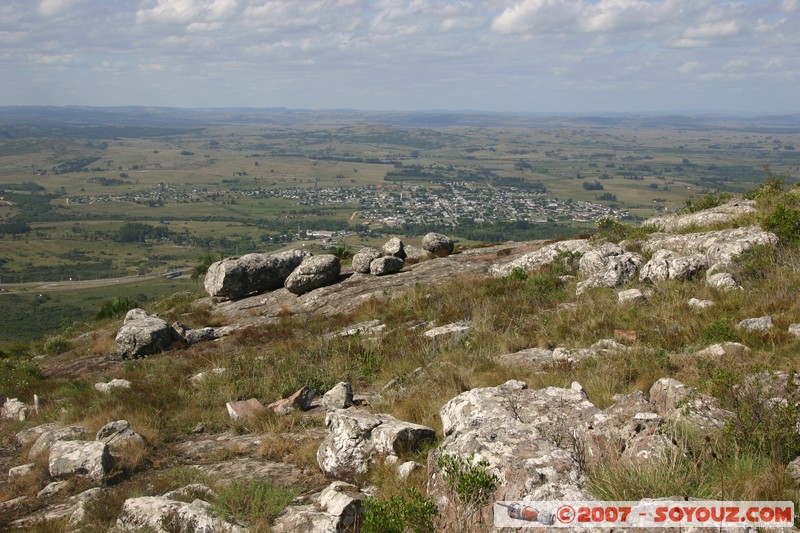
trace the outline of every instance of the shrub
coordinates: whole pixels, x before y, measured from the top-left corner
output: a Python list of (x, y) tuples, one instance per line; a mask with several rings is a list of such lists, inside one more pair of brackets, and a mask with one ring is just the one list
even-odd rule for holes
[(699, 196), (691, 196), (685, 200), (685, 205), (681, 212), (685, 214), (692, 213), (716, 207), (725, 203), (731, 199), (731, 195), (728, 193), (718, 193), (714, 194), (706, 194)]
[(726, 320), (720, 319), (713, 323), (702, 332), (702, 339), (709, 343), (736, 342), (740, 340), (738, 333)]
[(47, 355), (57, 355), (73, 349), (71, 343), (61, 335), (56, 335), (50, 337), (45, 340), (43, 347), (44, 350)]
[(773, 210), (764, 217), (762, 225), (766, 230), (775, 234), (784, 245), (796, 244), (800, 242), (800, 210), (783, 202), (777, 205)]
[(200, 277), (205, 275), (207, 272), (209, 267), (214, 263), (224, 259), (224, 254), (221, 252), (216, 252), (212, 253), (207, 251), (198, 261), (198, 262), (192, 269), (190, 275), (190, 279), (195, 282), (199, 281)]
[(218, 491), (214, 503), (214, 509), (227, 520), (246, 523), (252, 525), (255, 530), (258, 526), (265, 527), (269, 525), (297, 495), (297, 490), (277, 486), (265, 481), (255, 479), (247, 482), (235, 482)]
[(101, 306), (96, 314), (96, 318), (99, 320), (120, 317), (130, 310), (139, 306), (139, 303), (135, 300), (129, 297), (118, 297), (112, 300), (105, 301)]
[(434, 519), (438, 512), (437, 508), (432, 498), (422, 496), (417, 489), (412, 487), (407, 492), (405, 496), (393, 496), (384, 500), (369, 498), (364, 501), (365, 507), (361, 529), (361, 533), (428, 533), (434, 531)]
[(460, 457), (443, 453), (438, 457), (437, 466), (444, 472), (447, 485), (457, 496), (460, 502), (467, 507), (480, 508), (488, 502), (497, 488), (500, 480), (496, 475), (486, 472), (489, 464), (485, 459), (473, 464), (474, 455), (466, 459)]

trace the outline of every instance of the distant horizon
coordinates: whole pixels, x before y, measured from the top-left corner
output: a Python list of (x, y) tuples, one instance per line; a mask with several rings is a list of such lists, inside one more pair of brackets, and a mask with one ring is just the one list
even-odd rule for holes
[(428, 110), (471, 110), (488, 113), (604, 114), (617, 113), (664, 114), (682, 113), (754, 115), (800, 113), (800, 0), (302, 0), (5, 0), (0, 7), (0, 104), (19, 106), (139, 106), (196, 109), (249, 108), (283, 108), (297, 110), (396, 110), (401, 113)]
[(787, 111), (749, 111), (718, 109), (673, 109), (630, 111), (604, 110), (568, 110), (532, 111), (441, 108), (421, 108), (415, 109), (324, 107), (249, 106), (233, 105), (209, 106), (194, 107), (189, 106), (133, 104), (105, 105), (70, 104), (8, 104), (0, 103), (0, 110), (9, 109), (41, 109), (45, 108), (107, 110), (146, 110), (151, 109), (185, 111), (268, 111), (307, 112), (397, 114), (450, 114), (459, 115), (478, 114), (485, 115), (554, 116), (575, 116), (579, 117), (590, 116), (610, 117), (617, 116), (677, 116), (694, 117), (715, 116), (737, 118), (772, 116), (785, 116), (800, 115), (800, 109)]

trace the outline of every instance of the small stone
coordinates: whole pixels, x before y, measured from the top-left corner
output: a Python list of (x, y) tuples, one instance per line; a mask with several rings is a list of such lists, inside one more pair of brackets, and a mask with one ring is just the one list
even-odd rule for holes
[(353, 405), (353, 394), (351, 385), (346, 382), (340, 382), (323, 395), (321, 402), (323, 407), (327, 409), (342, 409)]
[(439, 340), (445, 338), (457, 340), (464, 336), (469, 331), (470, 327), (469, 323), (465, 321), (458, 322), (430, 329), (423, 333), (424, 336), (431, 339), (435, 339)]
[(68, 489), (70, 485), (70, 481), (54, 481), (47, 485), (37, 493), (37, 498), (47, 498), (55, 496), (59, 494)]
[(11, 479), (25, 476), (29, 474), (34, 471), (35, 465), (34, 463), (30, 463), (10, 468), (8, 472), (8, 478)]
[(94, 388), (100, 392), (106, 394), (110, 394), (113, 390), (118, 389), (130, 389), (131, 385), (131, 382), (123, 379), (113, 379), (107, 383), (100, 382), (95, 384)]
[(626, 303), (630, 303), (634, 304), (638, 303), (642, 303), (646, 301), (646, 298), (642, 291), (638, 289), (631, 289), (627, 290), (621, 291), (618, 294), (618, 303), (624, 304)]
[(739, 328), (755, 332), (764, 332), (770, 330), (773, 326), (773, 322), (771, 316), (765, 316), (761, 317), (742, 320), (738, 325)]
[(794, 484), (800, 484), (800, 456), (798, 456), (787, 465), (786, 470), (787, 475), (796, 483)]
[(231, 419), (236, 420), (258, 415), (264, 408), (263, 404), (255, 398), (250, 398), (252, 399), (230, 402), (229, 401), (226, 405), (227, 410)]
[(272, 403), (266, 406), (279, 414), (287, 414), (293, 410), (298, 409), (302, 411), (305, 411), (311, 408), (311, 403), (316, 395), (316, 391), (310, 387), (304, 386), (290, 396)]
[(401, 479), (405, 479), (411, 475), (414, 472), (423, 468), (423, 465), (417, 462), (413, 461), (408, 461), (397, 467), (397, 471), (398, 475)]
[(800, 337), (800, 324), (791, 324), (788, 328), (788, 332), (796, 337)]
[(719, 272), (711, 275), (707, 277), (706, 281), (708, 285), (724, 292), (729, 292), (735, 290), (740, 290), (741, 288), (731, 275), (726, 272)]
[(688, 302), (688, 306), (695, 309), (706, 309), (714, 306), (716, 304), (710, 300), (702, 300), (695, 298), (691, 298)]

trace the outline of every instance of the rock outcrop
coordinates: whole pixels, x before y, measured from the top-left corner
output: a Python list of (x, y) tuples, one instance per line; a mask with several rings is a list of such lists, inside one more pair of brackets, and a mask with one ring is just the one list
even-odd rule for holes
[(580, 294), (591, 288), (603, 287), (612, 288), (617, 287), (635, 278), (643, 261), (642, 257), (635, 253), (627, 252), (618, 245), (610, 243), (604, 243), (582, 254), (579, 264), (579, 275), (585, 279), (577, 284), (576, 291)]
[(495, 264), (489, 268), (490, 274), (495, 277), (503, 277), (511, 274), (514, 270), (518, 268), (524, 271), (532, 271), (559, 261), (569, 261), (572, 255), (581, 255), (592, 249), (591, 243), (585, 239), (579, 239), (575, 240), (568, 240), (546, 245), (532, 252), (525, 254), (520, 257), (508, 262)]
[(650, 218), (644, 222), (642, 226), (652, 226), (657, 228), (661, 231), (674, 233), (695, 227), (700, 228), (706, 228), (719, 224), (731, 222), (743, 217), (756, 214), (755, 201), (738, 199), (719, 206), (688, 214), (675, 214)]
[(441, 454), (487, 461), (487, 473), (497, 476), (499, 480), (498, 488), (492, 500), (595, 499), (582, 486), (583, 477), (576, 446), (576, 432), (587, 425), (599, 411), (578, 387), (567, 389), (552, 387), (531, 391), (523, 381), (509, 381), (499, 386), (473, 389), (454, 397), (441, 408), (440, 413), (445, 437), (439, 448), (429, 456), (428, 467), (430, 477), (428, 488), (441, 507), (451, 504), (438, 462)]
[(304, 251), (298, 250), (290, 250), (285, 252), (271, 255), (258, 253), (248, 254), (236, 259), (229, 259), (213, 263), (208, 269), (204, 282), (204, 286), (209, 295), (213, 297), (224, 297), (232, 299), (238, 299), (254, 293), (260, 293), (282, 287), (290, 273), (297, 268), (308, 254)]

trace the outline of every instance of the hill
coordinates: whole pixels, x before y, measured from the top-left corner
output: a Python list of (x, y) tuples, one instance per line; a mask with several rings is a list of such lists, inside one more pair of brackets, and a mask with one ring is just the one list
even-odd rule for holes
[(283, 254), (281, 261), (297, 261), (283, 276), (321, 279), (316, 263), (336, 264), (336, 273), (310, 289), (283, 281), (267, 290), (239, 287), (234, 273), (278, 260), (274, 256), (233, 258), (210, 265), (204, 299), (180, 293), (153, 306), (99, 322), (94, 330), (75, 338), (51, 337), (39, 353), (5, 353), (0, 389), (7, 395), (0, 432), (0, 525), (14, 531), (80, 530), (233, 531), (486, 531), (502, 525), (523, 526), (494, 501), (635, 501), (644, 498), (798, 502), (798, 381), (800, 216), (799, 192), (773, 180), (739, 198), (697, 197), (684, 214), (654, 218), (635, 228), (606, 217), (590, 238), (519, 242), (436, 254), (410, 249), (400, 272), (378, 275), (372, 264), (398, 252), (396, 247), (377, 253), (364, 274), (359, 256), (349, 265), (303, 253)]

